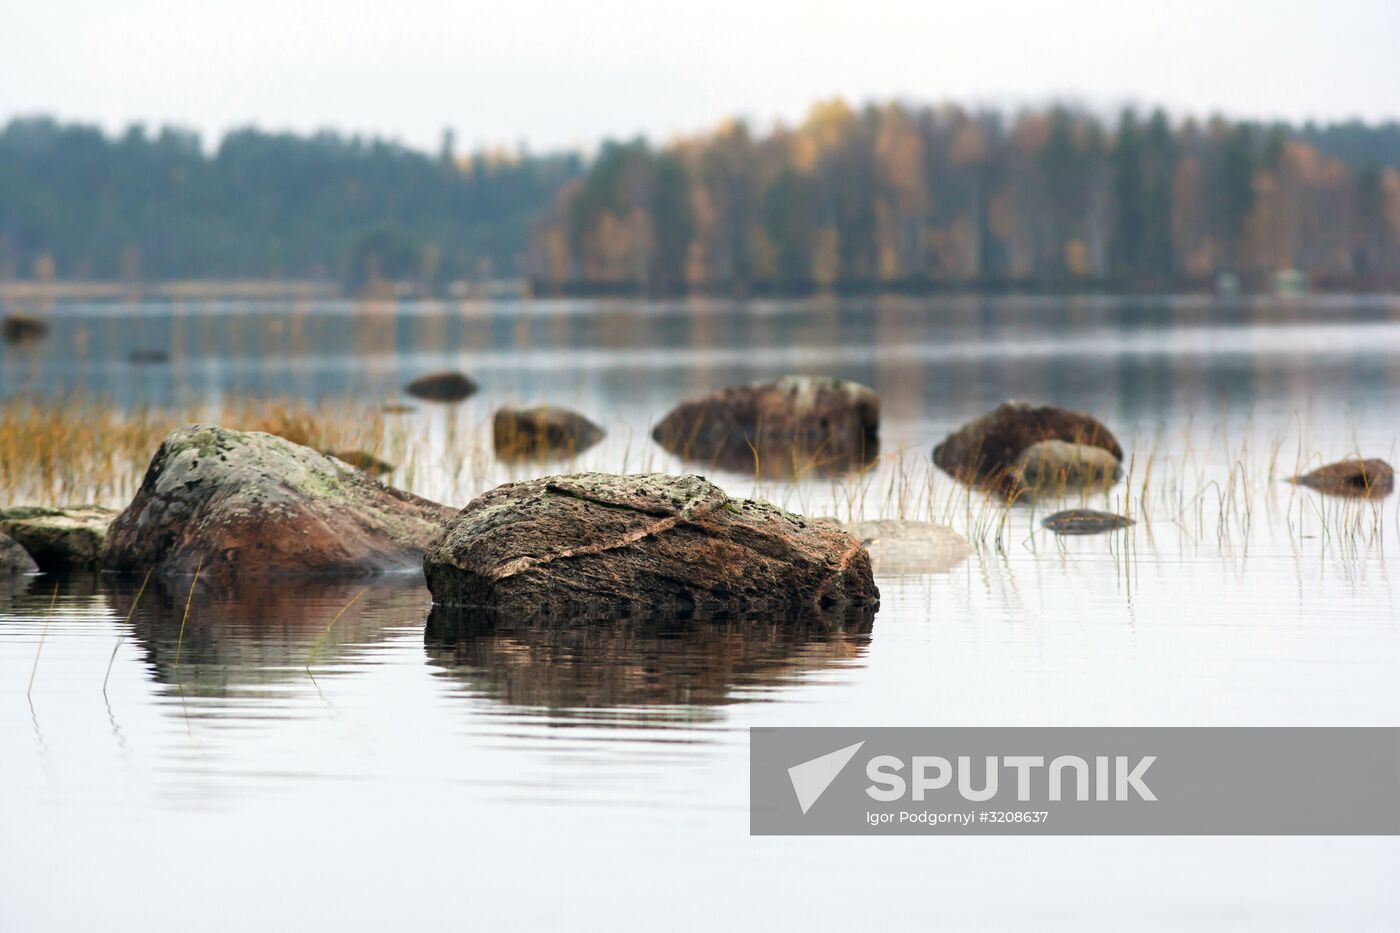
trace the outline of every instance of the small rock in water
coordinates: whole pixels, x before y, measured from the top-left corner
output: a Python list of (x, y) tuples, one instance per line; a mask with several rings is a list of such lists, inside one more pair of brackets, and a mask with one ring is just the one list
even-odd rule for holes
[(880, 409), (878, 394), (868, 387), (848, 380), (788, 375), (774, 381), (726, 388), (704, 397), (687, 401), (674, 408), (653, 430), (653, 438), (667, 451), (685, 460), (715, 464), (724, 469), (774, 476), (792, 472), (794, 456), (819, 472), (836, 472), (867, 465), (877, 456)]
[(1011, 470), (1010, 478), (1015, 489), (1036, 496), (1078, 491), (1095, 487), (1105, 489), (1115, 483), (1121, 476), (1120, 461), (1108, 451), (1096, 446), (1070, 443), (1058, 440), (1036, 442), (1020, 454)]
[(574, 456), (595, 445), (605, 436), (604, 430), (581, 415), (567, 409), (552, 406), (520, 407), (504, 406), (496, 412), (493, 419), (493, 438), (496, 455), (503, 460), (533, 459)]
[(962, 562), (973, 550), (969, 542), (952, 528), (931, 522), (888, 519), (842, 523), (842, 527), (866, 547), (875, 570), (886, 573), (932, 573), (945, 571)]
[(115, 510), (98, 506), (54, 507), (23, 506), (0, 509), (0, 531), (12, 538), (26, 550), (40, 569), (47, 572), (92, 569), (98, 567), (109, 527), (116, 515)]
[(23, 547), (7, 535), (0, 533), (0, 576), (15, 574), (25, 574), (38, 572), (38, 566)]
[(423, 375), (406, 385), (406, 392), (415, 397), (426, 400), (451, 403), (460, 402), (475, 393), (478, 387), (474, 381), (464, 374), (453, 371), (443, 371)]
[(1072, 509), (1056, 513), (1043, 520), (1042, 526), (1060, 535), (1088, 535), (1123, 529), (1134, 524), (1134, 521), (1120, 514), (1087, 509)]
[[(944, 439), (933, 451), (933, 460), (940, 469), (964, 483), (1016, 489), (1016, 471), (1018, 460), (1031, 447), (1045, 441), (1063, 441), (1067, 446), (1100, 448), (1115, 461), (1121, 461), (1123, 453), (1118, 441), (1100, 421), (1086, 413), (1016, 401), (1007, 401), (991, 412), (964, 425)], [(1052, 451), (1041, 451), (1035, 457), (1052, 455)]]
[(395, 466), (365, 451), (333, 451), (327, 450), (322, 453), (340, 460), (360, 470), (375, 476), (383, 475), (393, 472)]
[(48, 323), (40, 318), (19, 314), (12, 314), (4, 317), (3, 321), (0, 325), (0, 335), (7, 344), (19, 344), (40, 339), (48, 333), (49, 327)]
[(867, 550), (837, 526), (788, 513), (765, 502), (732, 498), (700, 476), (578, 474), (507, 484), (478, 497), (450, 521), (444, 534), (428, 549), (423, 566), (435, 604), (484, 608), (516, 620), (583, 619), (622, 613), (715, 615), (766, 610), (781, 615), (878, 602)]
[(1288, 481), (1331, 495), (1354, 498), (1382, 498), (1390, 494), (1394, 487), (1394, 470), (1385, 460), (1373, 459), (1349, 459), (1326, 465), (1306, 474), (1292, 478)]
[(355, 575), (418, 569), (427, 543), (437, 536), (454, 510), (382, 484), (358, 469), (275, 435), (197, 424), (184, 426), (167, 436), (154, 456), (134, 500), (112, 524), (103, 561), (105, 569), (141, 572), (151, 569), (162, 575), (202, 574), (211, 576), (254, 575)]

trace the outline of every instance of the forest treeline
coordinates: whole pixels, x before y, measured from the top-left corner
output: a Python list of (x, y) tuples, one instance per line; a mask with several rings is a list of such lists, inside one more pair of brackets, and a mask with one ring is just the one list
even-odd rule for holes
[(214, 279), (314, 279), (340, 281), (353, 288), (372, 278), (415, 283), (430, 291), (463, 278), (519, 275), (531, 227), (565, 182), (582, 171), (577, 155), (456, 154), (449, 136), (438, 154), (421, 153), (390, 143), (325, 133), (305, 136), (245, 130), (227, 134), (213, 152), (205, 153), (198, 135), (172, 128), (150, 131), (137, 127), (113, 137), (93, 127), (31, 118), (12, 120), (0, 132), (0, 277), (131, 280)]
[(532, 239), (530, 263), (537, 286), (547, 291), (736, 292), (801, 291), (818, 288), (1085, 287), (1157, 288), (1215, 284), (1226, 273), (1247, 287), (1266, 287), (1279, 272), (1299, 271), (1320, 286), (1363, 288), (1393, 287), (1400, 282), (1400, 124), (1291, 127), (1215, 120), (1171, 122), (1165, 114), (1125, 111), (1114, 121), (1064, 107), (1009, 115), (947, 107), (868, 106), (858, 110), (836, 100), (816, 106), (802, 124), (756, 136), (742, 121), (656, 149), (642, 140), (605, 145), (583, 176), (566, 184)]
[(1164, 114), (1126, 111), (1111, 120), (1063, 106), (1013, 114), (891, 104), (854, 108), (833, 100), (816, 106), (800, 125), (756, 133), (740, 120), (659, 147), (642, 140), (605, 143), (596, 154), (457, 153), (449, 135), (435, 154), (359, 137), (233, 131), (209, 151), (195, 134), (172, 128), (108, 135), (95, 128), (41, 118), (15, 119), (0, 129), (0, 280), (310, 279), (337, 282), (354, 292), (376, 282), (405, 283), (421, 293), (442, 292), (453, 282), (527, 275), (541, 292), (716, 293), (798, 292), (824, 288), (920, 290), (945, 287), (1162, 288), (1213, 284), (1227, 272), (1247, 287), (1264, 287), (1280, 271), (1299, 270), (1321, 287), (1400, 288), (1400, 124), (1304, 126), (1168, 119)]

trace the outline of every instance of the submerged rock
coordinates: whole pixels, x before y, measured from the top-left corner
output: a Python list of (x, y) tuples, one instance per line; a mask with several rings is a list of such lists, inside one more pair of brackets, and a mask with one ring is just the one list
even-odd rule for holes
[(0, 531), (12, 538), (27, 551), (39, 568), (46, 572), (93, 569), (99, 565), (109, 527), (117, 514), (115, 510), (99, 506), (83, 505), (68, 507), (49, 507), (25, 506), (0, 509)]
[(653, 438), (667, 451), (686, 460), (712, 463), (722, 468), (771, 475), (792, 470), (793, 455), (813, 464), (845, 469), (870, 463), (878, 453), (879, 397), (871, 388), (847, 380), (788, 375), (771, 382), (731, 387), (678, 405), (653, 429)]
[(1382, 498), (1390, 494), (1394, 487), (1394, 469), (1384, 459), (1349, 459), (1326, 465), (1306, 474), (1290, 478), (1289, 481), (1330, 495), (1358, 498)]
[(574, 456), (598, 443), (605, 435), (604, 430), (581, 415), (567, 409), (553, 406), (519, 407), (505, 406), (495, 412), (493, 420), (493, 438), (496, 455), (500, 458), (510, 460)]
[(443, 402), (460, 402), (475, 393), (478, 387), (474, 381), (464, 374), (454, 371), (442, 371), (423, 375), (415, 379), (405, 387), (405, 391), (412, 396), (425, 400)]
[(1062, 441), (1067, 444), (1100, 448), (1117, 461), (1122, 461), (1123, 452), (1117, 440), (1101, 422), (1086, 413), (1016, 401), (1008, 401), (986, 414), (964, 425), (944, 439), (933, 451), (933, 460), (938, 467), (960, 481), (975, 485), (987, 485), (1012, 490), (1016, 488), (1015, 472), (1018, 460), (1027, 449), (1043, 441)]
[(133, 501), (112, 525), (104, 558), (106, 569), (133, 571), (152, 569), (164, 575), (202, 573), (220, 575), (360, 574), (417, 569), (426, 544), (438, 534), (451, 509), (384, 485), (341, 461), (273, 435), (197, 424), (177, 429), (162, 442)]
[(878, 601), (868, 553), (854, 538), (830, 523), (807, 520), (760, 501), (733, 499), (703, 477), (650, 474), (627, 476), (583, 472), (503, 485), (475, 499), (453, 519), (425, 555), (424, 570), (436, 604), (487, 608), (516, 620), (618, 613), (727, 613), (764, 610), (774, 611), (867, 604)]
[(48, 333), (49, 327), (48, 323), (40, 318), (21, 314), (13, 314), (5, 316), (0, 324), (0, 337), (8, 344), (19, 344), (41, 339)]
[(1035, 443), (1023, 450), (1017, 458), (1010, 473), (1010, 480), (1016, 488), (1032, 494), (1039, 495), (1097, 487), (1106, 488), (1117, 482), (1122, 473), (1120, 461), (1109, 451), (1097, 446), (1071, 443), (1060, 440), (1048, 440)]
[(15, 574), (23, 574), (39, 572), (38, 566), (24, 548), (7, 535), (0, 533), (0, 576)]
[(376, 476), (387, 474), (394, 470), (395, 466), (365, 451), (338, 451), (324, 450), (324, 454), (342, 461), (357, 469)]
[(168, 352), (160, 349), (136, 349), (128, 352), (128, 361), (135, 365), (155, 365), (164, 364), (170, 362), (170, 356)]
[(1089, 535), (1122, 529), (1134, 525), (1134, 521), (1120, 514), (1087, 509), (1073, 509), (1055, 513), (1043, 520), (1042, 526), (1060, 535)]
[(888, 519), (845, 523), (841, 526), (869, 551), (874, 570), (886, 573), (931, 573), (945, 571), (960, 563), (972, 553), (972, 547), (966, 539), (950, 527), (930, 522)]

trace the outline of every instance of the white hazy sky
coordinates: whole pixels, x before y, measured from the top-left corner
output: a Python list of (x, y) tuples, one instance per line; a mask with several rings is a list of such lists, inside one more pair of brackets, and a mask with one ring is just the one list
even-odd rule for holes
[(893, 98), (1012, 106), (1061, 99), (1101, 108), (1132, 101), (1184, 112), (1292, 119), (1400, 118), (1400, 0), (1040, 0), (822, 2), (818, 0), (575, 0), (372, 0), (15, 0), (2, 15), (7, 40), (0, 55), (0, 117), (44, 112), (118, 129), (130, 122), (175, 123), (202, 131), (210, 144), (232, 126), (304, 130), (325, 128), (381, 134), (421, 148), (435, 147), (444, 126), (455, 129), (460, 147), (524, 141), (534, 149), (593, 145), (600, 137), (645, 133), (656, 139), (706, 128), (728, 114), (747, 115), (759, 124), (800, 117), (814, 99), (839, 94), (853, 101)]

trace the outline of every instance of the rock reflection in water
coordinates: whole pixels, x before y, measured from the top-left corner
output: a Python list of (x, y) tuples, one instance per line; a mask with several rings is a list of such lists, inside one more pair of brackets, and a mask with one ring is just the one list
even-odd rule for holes
[[(152, 578), (140, 600), (127, 633), (136, 640), (155, 682), (179, 687), (185, 694), (223, 696), (248, 687), (267, 687), (307, 677), (306, 667), (314, 652), (315, 672), (345, 660), (353, 647), (384, 641), (393, 627), (417, 622), (430, 599), (419, 577), (408, 575), (379, 577), (372, 580), (306, 580), (235, 586), (198, 584), (191, 598), (188, 580), (169, 583)], [(110, 609), (119, 619), (125, 618), (140, 587), (141, 578), (108, 576), (102, 583)], [(187, 598), (190, 612), (181, 636)]]
[(595, 724), (601, 709), (628, 710), (628, 716), (614, 717), (653, 724), (713, 717), (713, 708), (754, 698), (748, 694), (793, 684), (805, 674), (857, 664), (868, 648), (875, 613), (868, 607), (803, 618), (701, 618), (561, 620), (556, 623), (515, 623), (475, 610), (433, 606), (428, 619), (425, 648), (431, 664), (472, 692), (514, 707), (545, 708), (556, 714), (585, 709)]

